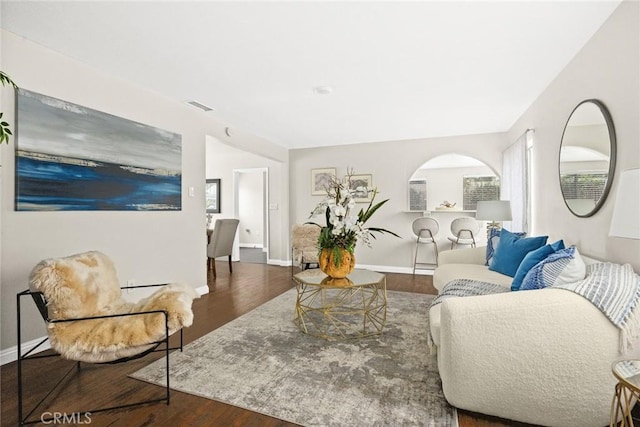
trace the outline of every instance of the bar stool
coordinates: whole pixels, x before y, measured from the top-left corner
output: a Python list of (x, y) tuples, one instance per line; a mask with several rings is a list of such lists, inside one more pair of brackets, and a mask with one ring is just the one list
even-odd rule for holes
[(475, 236), (477, 236), (481, 228), (480, 222), (471, 217), (461, 217), (453, 220), (450, 227), (451, 233), (454, 235), (447, 238), (451, 241), (451, 249), (453, 249), (459, 245), (470, 245), (472, 248), (476, 246)]
[[(425, 265), (437, 265), (438, 255), (438, 250), (435, 238), (439, 231), (439, 222), (433, 218), (427, 217), (422, 217), (413, 221), (412, 226), (413, 233), (416, 237), (416, 244), (413, 268), (413, 272), (414, 276), (418, 264)], [(428, 245), (433, 244), (435, 256), (435, 264), (429, 263), (417, 262), (418, 254), (420, 245)]]

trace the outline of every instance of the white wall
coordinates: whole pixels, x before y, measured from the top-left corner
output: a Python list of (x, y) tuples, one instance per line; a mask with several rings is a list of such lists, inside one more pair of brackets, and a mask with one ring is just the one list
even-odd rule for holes
[[(367, 225), (386, 228), (400, 235), (401, 239), (386, 235), (379, 236), (373, 243), (372, 248), (358, 245), (356, 249), (356, 260), (359, 265), (385, 266), (387, 271), (410, 271), (413, 264), (413, 250), (415, 245), (410, 225), (420, 213), (408, 212), (408, 181), (420, 166), (432, 158), (444, 154), (455, 153), (472, 157), (483, 162), (499, 174), (501, 170), (503, 148), (507, 145), (506, 135), (500, 133), (403, 141), (395, 141), (320, 148), (291, 150), (290, 155), (290, 191), (291, 197), (290, 212), (291, 224), (309, 221), (309, 214), (317, 204), (322, 200), (322, 196), (311, 196), (311, 168), (337, 167), (338, 177), (343, 177), (348, 168), (353, 168), (356, 174), (372, 174), (373, 185), (379, 188), (378, 201), (390, 198), (389, 202), (375, 213)], [(324, 218), (317, 217), (311, 220), (324, 226)], [(441, 237), (446, 240), (447, 226)]]
[[(549, 234), (554, 238), (562, 238), (568, 243), (577, 245), (583, 253), (594, 257), (633, 265), (635, 271), (640, 271), (640, 241), (609, 237), (608, 232), (620, 173), (626, 169), (640, 166), (640, 32), (640, 3), (633, 1), (624, 1), (594, 36), (521, 117), (508, 132), (509, 140), (513, 141), (527, 128), (535, 128), (534, 143), (534, 198), (539, 201), (534, 220), (534, 228)], [(611, 112), (617, 138), (617, 164), (611, 193), (598, 213), (588, 218), (576, 218), (566, 207), (562, 199), (557, 170), (560, 143), (565, 124), (575, 106), (582, 101), (591, 98), (600, 99)]]
[[(2, 169), (1, 244), (2, 249), (0, 294), (2, 349), (15, 346), (15, 293), (27, 288), (29, 272), (40, 260), (95, 249), (103, 251), (114, 260), (121, 282), (133, 278), (138, 284), (174, 281), (181, 281), (196, 287), (206, 285), (206, 247), (204, 194), (205, 178), (205, 140), (207, 134), (231, 141), (237, 146), (275, 158), (288, 159), (286, 150), (254, 136), (236, 130), (231, 138), (224, 135), (225, 124), (206, 114), (174, 100), (168, 99), (96, 70), (2, 30), (1, 37), (2, 68), (23, 88), (181, 134), (182, 138), (182, 210), (178, 212), (14, 212), (14, 140), (0, 148)], [(2, 91), (2, 107), (7, 121), (14, 123), (13, 91), (5, 87)], [(41, 322), (25, 321), (25, 341), (45, 334)], [(188, 197), (188, 187), (194, 187), (194, 197)], [(35, 316), (35, 310), (29, 310), (26, 318)]]
[(235, 201), (233, 190), (233, 177), (235, 169), (268, 168), (268, 203), (272, 207), (268, 210), (269, 250), (269, 264), (286, 265), (289, 258), (289, 212), (288, 208), (289, 200), (288, 186), (289, 182), (288, 170), (289, 166), (287, 160), (281, 161), (273, 160), (263, 155), (253, 154), (221, 142), (219, 138), (208, 138), (206, 144), (206, 178), (221, 178), (222, 194), (222, 213), (213, 215), (213, 222), (217, 218), (228, 218), (233, 217), (233, 208)]

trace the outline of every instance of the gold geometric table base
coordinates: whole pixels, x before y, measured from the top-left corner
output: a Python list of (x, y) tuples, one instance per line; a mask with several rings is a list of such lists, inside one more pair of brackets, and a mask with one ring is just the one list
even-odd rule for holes
[[(386, 310), (387, 306), (386, 291), (386, 279), (384, 275), (375, 272), (359, 273), (357, 269), (348, 277), (356, 280), (348, 280), (339, 285), (332, 285), (323, 273), (306, 271), (293, 276), (297, 291), (295, 321), (302, 332), (314, 336), (330, 340), (338, 340), (360, 338), (381, 334), (386, 321)], [(318, 280), (319, 274), (325, 277), (325, 280)]]
[(633, 407), (640, 398), (640, 360), (636, 359), (623, 359), (612, 363), (612, 371), (618, 382), (615, 387), (615, 393), (612, 401), (610, 413), (610, 427), (616, 426), (625, 427), (634, 426), (634, 422), (632, 414)]
[(640, 396), (638, 392), (630, 388), (619, 382), (615, 387), (615, 394), (612, 402), (611, 411), (610, 426), (618, 426), (618, 419), (620, 422), (619, 427), (634, 427), (634, 422), (632, 416), (632, 409)]

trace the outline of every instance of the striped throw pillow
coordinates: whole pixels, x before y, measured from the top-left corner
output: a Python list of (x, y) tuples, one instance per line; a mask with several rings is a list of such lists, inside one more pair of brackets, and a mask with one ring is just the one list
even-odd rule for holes
[(576, 247), (572, 246), (555, 252), (542, 261), (535, 265), (526, 275), (519, 290), (527, 290), (540, 289), (551, 286), (556, 286), (564, 284), (571, 283), (584, 279), (586, 275), (586, 266), (579, 253)]

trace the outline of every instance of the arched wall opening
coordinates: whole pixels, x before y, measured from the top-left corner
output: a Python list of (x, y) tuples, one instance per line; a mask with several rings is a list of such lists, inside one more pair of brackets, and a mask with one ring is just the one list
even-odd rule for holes
[[(475, 202), (468, 189), (465, 197), (465, 182), (474, 181), (478, 182), (482, 180), (493, 181), (494, 185), (488, 184), (486, 197), (498, 200), (500, 195), (499, 182), (499, 176), (495, 170), (485, 163), (471, 156), (454, 153), (448, 153), (431, 158), (424, 163), (410, 176), (410, 188), (417, 188), (412, 183), (420, 182), (423, 187), (426, 198), (425, 206), (422, 215), (432, 217), (438, 221), (440, 229), (436, 238), (439, 251), (449, 250), (452, 246), (448, 237), (453, 235), (450, 230), (452, 221), (460, 217), (475, 217)], [(486, 246), (486, 237), (482, 231), (486, 225), (484, 221), (480, 226), (480, 231), (476, 242), (477, 246)], [(409, 200), (414, 195), (409, 194)]]

